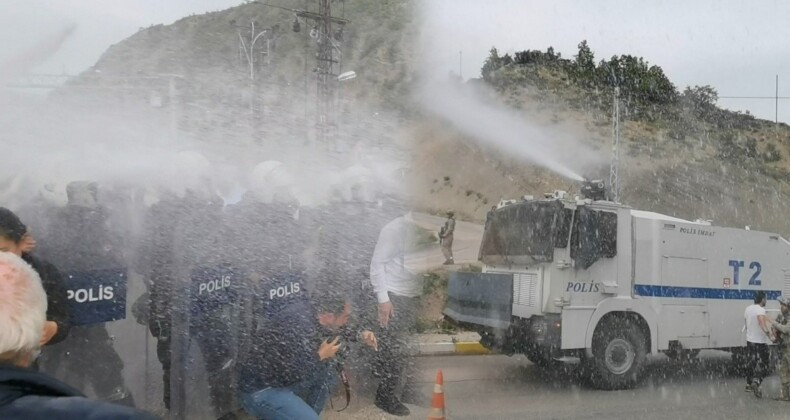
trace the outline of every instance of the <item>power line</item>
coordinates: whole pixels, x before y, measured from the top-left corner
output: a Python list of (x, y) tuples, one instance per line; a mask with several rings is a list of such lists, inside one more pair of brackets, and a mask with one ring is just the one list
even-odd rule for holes
[(299, 12), (299, 10), (286, 7), (272, 4), (259, 2), (255, 1), (257, 2), (252, 2), (254, 3), (263, 5), (269, 7), (276, 8), (293, 12)]
[(778, 99), (790, 99), (790, 97), (778, 96), (718, 96), (718, 99), (769, 99), (773, 100)]

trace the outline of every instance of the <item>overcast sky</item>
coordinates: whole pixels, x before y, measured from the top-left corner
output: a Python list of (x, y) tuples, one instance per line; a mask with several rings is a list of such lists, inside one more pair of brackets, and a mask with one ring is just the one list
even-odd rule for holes
[[(463, 51), (463, 72), (465, 77), (478, 76), (480, 67), (492, 45), (504, 52), (531, 49), (544, 49), (550, 45), (567, 57), (573, 56), (580, 41), (586, 38), (599, 59), (622, 53), (644, 56), (649, 62), (660, 65), (679, 89), (689, 85), (711, 84), (723, 95), (752, 96), (774, 96), (776, 74), (780, 77), (780, 96), (790, 94), (790, 2), (774, 0), (747, 1), (735, 0), (665, 0), (661, 1), (603, 0), (592, 1), (576, 0), (412, 0), (426, 7), (427, 27), (442, 62), (434, 70), (446, 71), (459, 69), (459, 51)], [(33, 44), (47, 34), (74, 22), (78, 29), (58, 53), (39, 67), (36, 71), (78, 73), (93, 64), (109, 46), (122, 40), (143, 27), (159, 23), (170, 23), (186, 15), (221, 9), (240, 4), (243, 0), (0, 0), (0, 60)], [(721, 100), (720, 104), (736, 109), (750, 109), (757, 115), (772, 120), (774, 116), (774, 100)], [(790, 123), (790, 100), (780, 101), (779, 119)], [(272, 3), (297, 7), (304, 4), (302, 0), (269, 0)]]

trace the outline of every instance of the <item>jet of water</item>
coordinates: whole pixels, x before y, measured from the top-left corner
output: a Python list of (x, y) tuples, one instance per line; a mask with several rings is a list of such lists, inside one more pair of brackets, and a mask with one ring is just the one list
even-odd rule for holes
[(419, 100), (425, 109), (453, 123), (457, 129), (481, 143), (492, 146), (512, 156), (522, 159), (550, 170), (564, 177), (577, 181), (584, 181), (583, 177), (562, 161), (574, 159), (574, 151), (578, 151), (578, 144), (571, 142), (561, 133), (552, 133), (540, 128), (535, 124), (531, 124), (522, 116), (510, 109), (481, 101), (472, 90), (456, 83), (430, 83), (422, 90)]

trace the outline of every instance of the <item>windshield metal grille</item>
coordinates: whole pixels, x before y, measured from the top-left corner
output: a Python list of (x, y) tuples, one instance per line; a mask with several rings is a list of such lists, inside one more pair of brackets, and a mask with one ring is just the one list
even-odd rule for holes
[(514, 300), (514, 304), (532, 307), (536, 306), (538, 285), (538, 277), (537, 273), (521, 273), (513, 275)]

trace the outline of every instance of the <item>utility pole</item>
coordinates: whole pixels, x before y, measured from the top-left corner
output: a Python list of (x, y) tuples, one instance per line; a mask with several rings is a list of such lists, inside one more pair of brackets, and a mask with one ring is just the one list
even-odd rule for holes
[[(271, 38), (271, 29), (256, 30), (256, 21), (250, 21), (250, 28), (249, 39), (245, 41), (245, 37), (242, 33), (246, 26), (236, 24), (235, 20), (230, 23), (237, 28), (237, 33), (239, 41), (239, 60), (245, 59), (249, 69), (249, 86), (248, 90), (250, 115), (253, 132), (257, 129), (257, 116), (255, 98), (257, 92), (255, 76), (256, 64), (255, 45), (261, 37), (267, 38), (267, 45), (265, 53), (268, 61), (270, 54), (270, 43), (268, 42)], [(261, 115), (265, 111), (261, 108)], [(260, 104), (263, 105), (262, 99)]]
[(260, 114), (262, 122), (265, 111), (265, 103), (262, 97), (259, 102), (260, 106), (260, 111), (256, 110), (256, 96), (258, 92), (256, 78), (256, 64), (259, 68), (261, 64), (256, 58), (256, 44), (259, 40), (264, 39), (266, 45), (261, 54), (265, 56), (265, 64), (271, 65), (272, 42), (275, 41), (278, 34), (277, 26), (269, 28), (258, 29), (255, 21), (250, 21), (249, 35), (249, 39), (245, 39), (242, 31), (247, 27), (240, 25), (236, 25), (236, 21), (231, 21), (231, 24), (236, 27), (239, 40), (239, 60), (245, 59), (249, 68), (249, 100), (251, 123), (254, 131), (257, 130), (258, 116)]
[(619, 123), (620, 117), (619, 100), (620, 88), (616, 86), (614, 90), (613, 121), (613, 130), (612, 153), (610, 172), (610, 186), (614, 202), (620, 202), (619, 169), (619, 154), (620, 132), (620, 127)]
[(231, 22), (238, 30), (240, 56), (246, 58), (249, 68), (250, 79), (255, 80), (255, 66), (256, 62), (255, 55), (255, 45), (261, 37), (265, 37), (266, 44), (266, 48), (263, 53), (266, 57), (266, 63), (270, 65), (271, 59), (271, 42), (273, 39), (273, 28), (265, 28), (256, 33), (256, 22), (252, 21), (250, 23), (250, 34), (249, 39), (247, 42), (241, 32), (243, 26), (236, 26), (235, 22)]
[[(333, 130), (336, 126), (334, 112), (334, 101), (337, 81), (342, 55), (335, 38), (339, 37), (345, 24), (348, 20), (332, 16), (331, 7), (332, 0), (318, 0), (319, 6), (318, 13), (306, 11), (295, 11), (296, 16), (303, 19), (313, 21), (315, 25), (314, 32), (311, 30), (311, 37), (315, 37), (318, 46), (316, 74), (317, 102), (317, 113), (316, 118), (317, 140), (322, 143), (330, 142)], [(337, 30), (333, 30), (333, 25), (337, 25)]]
[(775, 101), (775, 130), (778, 131), (778, 102), (779, 98), (778, 91), (779, 78), (777, 73), (776, 78)]
[(317, 86), (318, 104), (317, 102), (318, 122), (318, 141), (324, 143), (329, 139), (334, 121), (333, 116), (332, 86), (330, 86), (334, 75), (333, 69), (335, 62), (333, 59), (332, 30), (331, 13), (331, 0), (319, 0), (319, 14), (322, 18), (317, 21), (318, 25), (318, 49)]
[(317, 113), (316, 118), (317, 138), (318, 142), (325, 142), (329, 139), (336, 124), (334, 120), (334, 102), (342, 56), (338, 42), (342, 40), (343, 27), (350, 22), (346, 19), (332, 16), (331, 7), (332, 0), (318, 0), (318, 13), (306, 11), (307, 0), (305, 0), (305, 10), (299, 10), (256, 1), (263, 5), (293, 12), (295, 16), (292, 26), (293, 32), (301, 32), (300, 19), (313, 21), (314, 26), (310, 33), (311, 38), (315, 38), (318, 45), (316, 74), (317, 100)]

